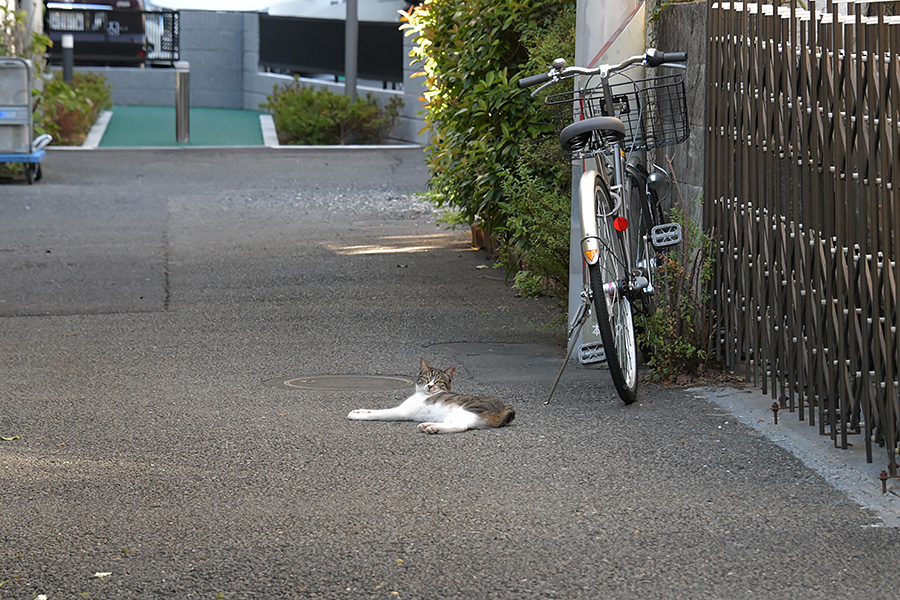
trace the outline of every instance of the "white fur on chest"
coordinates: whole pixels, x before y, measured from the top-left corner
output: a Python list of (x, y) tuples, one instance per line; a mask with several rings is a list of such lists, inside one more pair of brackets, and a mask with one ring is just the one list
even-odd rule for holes
[(427, 421), (442, 421), (454, 411), (458, 407), (452, 407), (440, 402), (436, 403), (427, 403), (429, 395), (423, 392), (416, 392), (397, 407), (408, 415), (408, 419), (412, 421), (422, 422)]

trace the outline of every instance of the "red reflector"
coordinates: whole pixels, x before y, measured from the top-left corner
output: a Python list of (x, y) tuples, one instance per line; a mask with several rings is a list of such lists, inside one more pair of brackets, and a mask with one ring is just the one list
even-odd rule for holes
[(623, 217), (617, 217), (614, 221), (614, 227), (618, 232), (623, 232), (627, 229), (629, 224), (627, 219)]

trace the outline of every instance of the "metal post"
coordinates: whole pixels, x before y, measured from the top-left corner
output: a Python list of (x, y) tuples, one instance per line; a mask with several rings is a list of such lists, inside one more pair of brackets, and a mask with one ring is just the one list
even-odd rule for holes
[(358, 50), (358, 37), (359, 33), (358, 20), (358, 0), (346, 0), (345, 52), (345, 94), (349, 96), (354, 102), (357, 98), (357, 72)]
[(61, 39), (62, 53), (63, 81), (70, 83), (73, 81), (74, 62), (74, 34), (63, 34)]
[(177, 61), (174, 66), (176, 79), (175, 84), (176, 137), (176, 142), (181, 143), (188, 143), (190, 138), (190, 121), (189, 117), (190, 103), (189, 83), (190, 69), (189, 61)]

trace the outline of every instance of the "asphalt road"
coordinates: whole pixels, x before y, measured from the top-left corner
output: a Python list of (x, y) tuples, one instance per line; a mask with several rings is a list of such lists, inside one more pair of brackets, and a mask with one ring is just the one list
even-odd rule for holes
[[(413, 194), (426, 186), (421, 149), (332, 151), (183, 149), (164, 151), (50, 151), (39, 184), (0, 180), (0, 435), (20, 439), (0, 442), (0, 599), (258, 598), (561, 599), (895, 598), (900, 536), (785, 451), (716, 405), (686, 391), (644, 386), (639, 404), (623, 407), (604, 371), (569, 368), (550, 407), (542, 403), (562, 356), (563, 333), (541, 326), (556, 315), (551, 301), (517, 298), (482, 253), (468, 249), (466, 232), (447, 231)], [(347, 421), (350, 409), (390, 407), (410, 393), (409, 389), (304, 389), (327, 375), (366, 377), (372, 388), (414, 376), (420, 356), (439, 366), (457, 365), (456, 391), (500, 396), (517, 410), (512, 427), (434, 437), (416, 432), (415, 424)]]

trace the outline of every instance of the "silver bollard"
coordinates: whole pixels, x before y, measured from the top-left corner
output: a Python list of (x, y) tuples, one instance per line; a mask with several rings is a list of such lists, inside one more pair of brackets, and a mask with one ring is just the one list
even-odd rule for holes
[(188, 61), (178, 61), (174, 63), (175, 71), (175, 100), (176, 122), (176, 141), (179, 143), (188, 143), (190, 138), (190, 88), (189, 84), (190, 72), (190, 66)]

